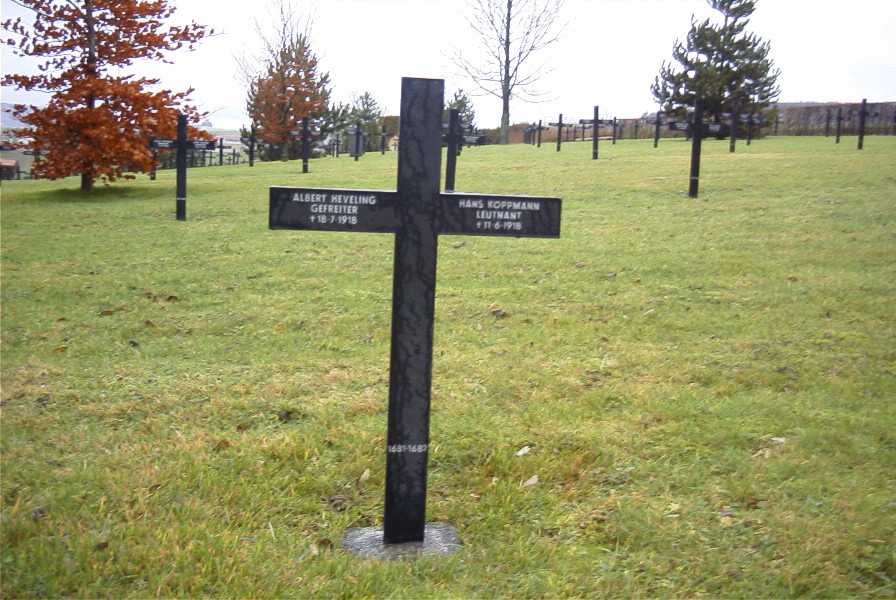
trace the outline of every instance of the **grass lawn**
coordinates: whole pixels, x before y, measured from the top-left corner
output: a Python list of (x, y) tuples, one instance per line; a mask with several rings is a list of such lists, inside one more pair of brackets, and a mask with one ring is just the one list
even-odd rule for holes
[(700, 200), (686, 198), (689, 145), (680, 140), (601, 143), (601, 160), (590, 161), (590, 144), (466, 148), (458, 165), (458, 190), (560, 196), (564, 202), (561, 240), (442, 237), (437, 288), (428, 519), (455, 524), (466, 546), (453, 557), (384, 563), (359, 559), (339, 549), (345, 528), (382, 522), (391, 299), (392, 235), (268, 231), (268, 185), (392, 188), (396, 177), (395, 155), (317, 159), (304, 177), (297, 162), (189, 170), (188, 222), (175, 222), (173, 170), (80, 195), (77, 180), (2, 183), (2, 597), (634, 597), (895, 597), (896, 585), (896, 138), (873, 136), (859, 153), (853, 139), (773, 138), (727, 153), (727, 141), (705, 142)]

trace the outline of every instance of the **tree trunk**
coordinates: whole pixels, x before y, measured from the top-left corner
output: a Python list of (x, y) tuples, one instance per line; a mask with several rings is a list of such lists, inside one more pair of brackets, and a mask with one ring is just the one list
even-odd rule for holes
[(509, 140), (509, 127), (510, 123), (509, 110), (511, 89), (510, 84), (510, 35), (513, 0), (507, 0), (507, 9), (505, 17), (504, 60), (502, 78), (502, 112), (499, 144), (507, 144)]
[(502, 111), (500, 131), (500, 144), (507, 144), (509, 141), (509, 123), (510, 125), (509, 108), (510, 101), (509, 92), (505, 91), (502, 94)]
[[(96, 80), (97, 70), (96, 41), (95, 25), (92, 10), (92, 0), (86, 0), (85, 5), (85, 11), (86, 31), (88, 39), (88, 53), (86, 63), (86, 77)], [(93, 188), (94, 178), (93, 165), (86, 162), (82, 164), (81, 175), (81, 192), (91, 192)], [(95, 96), (90, 92), (86, 98), (86, 106), (90, 112), (95, 108)]]

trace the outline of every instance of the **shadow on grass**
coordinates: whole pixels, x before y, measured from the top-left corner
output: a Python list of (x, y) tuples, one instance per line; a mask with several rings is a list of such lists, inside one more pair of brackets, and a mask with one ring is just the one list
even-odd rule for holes
[(59, 204), (81, 203), (86, 204), (107, 204), (112, 203), (145, 200), (160, 197), (168, 187), (128, 186), (106, 186), (99, 184), (90, 192), (84, 192), (77, 188), (63, 188), (52, 190), (16, 190), (14, 197), (8, 197), (8, 203), (34, 203)]

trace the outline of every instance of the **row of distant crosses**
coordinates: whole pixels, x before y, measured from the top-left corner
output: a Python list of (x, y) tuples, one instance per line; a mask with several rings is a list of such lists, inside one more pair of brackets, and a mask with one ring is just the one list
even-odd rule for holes
[[(761, 128), (764, 122), (761, 116), (753, 114), (722, 113), (719, 122), (703, 123), (704, 109), (702, 99), (697, 99), (693, 108), (689, 111), (685, 120), (669, 119), (661, 110), (647, 119), (648, 123), (654, 126), (654, 148), (658, 147), (661, 127), (665, 124), (670, 130), (684, 132), (692, 142), (689, 188), (688, 196), (694, 198), (698, 197), (700, 164), (702, 140), (712, 134), (721, 135), (727, 125), (730, 151), (735, 153), (738, 126), (745, 123), (747, 130), (746, 144), (750, 145), (753, 138), (754, 128)], [(556, 128), (556, 152), (561, 150), (564, 137), (569, 141), (571, 131), (573, 142), (577, 137), (577, 132), (581, 127), (581, 140), (585, 140), (585, 127), (591, 127), (592, 160), (599, 160), (599, 130), (601, 126), (610, 126), (612, 132), (611, 143), (615, 144), (618, 138), (619, 124), (617, 118), (609, 119), (600, 119), (599, 106), (595, 106), (592, 119), (579, 119), (577, 123), (564, 123), (562, 112), (556, 122), (550, 122), (547, 126)], [(871, 113), (867, 107), (867, 99), (863, 99), (858, 115), (859, 119), (857, 149), (863, 150), (867, 118), (878, 118), (880, 113)], [(541, 147), (542, 132), (546, 129), (540, 120), (538, 124), (532, 124), (524, 130), (524, 143)], [(843, 114), (842, 107), (838, 107), (836, 115), (836, 143), (840, 143), (842, 130)], [(832, 114), (829, 108), (827, 115), (826, 135), (829, 135)], [(776, 135), (780, 122), (780, 115), (774, 124)]]
[[(719, 135), (728, 130), (730, 153), (735, 151), (738, 125), (746, 124), (746, 144), (750, 146), (755, 131), (766, 125), (760, 116), (754, 114), (722, 113), (719, 122), (703, 123), (703, 102), (697, 101), (685, 119), (671, 119), (661, 111), (650, 116), (645, 121), (654, 127), (654, 148), (658, 147), (662, 126), (685, 133), (692, 142), (692, 148), (689, 196), (695, 199), (698, 195), (700, 159), (702, 140), (712, 134)], [(222, 141), (186, 140), (186, 119), (182, 114), (179, 118), (177, 140), (152, 139), (150, 145), (154, 150), (177, 150), (178, 190), (176, 194), (179, 206), (185, 203), (185, 173), (187, 165), (187, 150), (218, 151), (220, 164), (224, 165), (224, 150), (228, 148)], [(615, 144), (619, 138), (620, 124), (618, 118), (600, 119), (599, 106), (595, 106), (592, 119), (579, 119), (577, 123), (564, 123), (562, 112), (556, 121), (547, 124), (557, 129), (556, 150), (560, 152), (565, 136), (567, 141), (585, 140), (586, 127), (591, 129), (592, 159), (599, 160), (599, 130), (601, 126), (612, 127), (611, 143)], [(443, 142), (448, 144), (446, 167), (446, 191), (454, 190), (457, 159), (465, 145), (479, 145), (485, 142), (484, 132), (462, 127), (458, 110), (450, 109), (448, 122), (442, 124)], [(357, 161), (365, 152), (367, 138), (362, 123), (358, 122), (328, 136), (325, 151), (337, 157), (345, 151)], [(298, 139), (301, 145), (302, 173), (308, 173), (313, 139), (320, 136), (320, 125), (306, 116), (291, 133)], [(826, 117), (825, 136), (829, 135), (834, 124), (836, 143), (840, 143), (844, 118), (842, 107), (838, 107), (835, 113), (828, 109)], [(867, 107), (867, 99), (863, 99), (858, 114), (858, 150), (864, 149), (865, 126), (868, 118), (877, 118), (881, 114), (870, 112)], [(256, 152), (261, 142), (258, 130), (253, 124), (248, 136), (241, 138), (241, 143), (248, 148), (249, 165), (254, 166)], [(538, 147), (542, 146), (542, 132), (547, 128), (540, 122), (524, 129), (524, 142)], [(380, 128), (380, 152), (385, 154), (388, 136), (385, 129)], [(185, 208), (178, 209), (178, 219), (185, 219)], [(774, 123), (776, 135), (780, 122), (780, 116)]]
[[(601, 126), (609, 127), (611, 131), (611, 143), (616, 144), (617, 139), (622, 139), (623, 122), (615, 117), (606, 119), (599, 119), (599, 107), (595, 106), (593, 119), (580, 119), (576, 122), (564, 122), (562, 112), (556, 122), (549, 122), (546, 127), (542, 121), (528, 125), (523, 131), (523, 143), (542, 147), (542, 132), (550, 128), (556, 128), (555, 140), (557, 151), (560, 151), (563, 141), (585, 141), (587, 129), (592, 129), (592, 138), (596, 137)], [(746, 144), (751, 145), (755, 130), (760, 130), (766, 123), (760, 115), (752, 114), (742, 114), (726, 112), (719, 115), (719, 122), (704, 124), (704, 134), (722, 134), (726, 128), (730, 138), (730, 151), (734, 152), (738, 124), (746, 124)], [(654, 127), (654, 148), (658, 147), (660, 137), (661, 127), (666, 126), (669, 130), (684, 132), (689, 140), (692, 136), (695, 109), (688, 109), (687, 119), (669, 119), (665, 112), (659, 111), (648, 116), (642, 121)], [(835, 127), (835, 143), (840, 144), (844, 123), (853, 120), (853, 110), (844, 113), (843, 107), (837, 107), (835, 114), (831, 108), (826, 110), (825, 137), (830, 137), (832, 130), (832, 123)], [(858, 114), (858, 149), (863, 150), (867, 119), (881, 117), (879, 112), (870, 112), (867, 107), (867, 100), (863, 99)], [(778, 134), (781, 118), (779, 114), (774, 123), (774, 135)], [(893, 115), (893, 132), (896, 136), (896, 113)], [(640, 122), (636, 122), (634, 137), (638, 137), (638, 130)], [(598, 158), (597, 145), (595, 145), (594, 159)]]

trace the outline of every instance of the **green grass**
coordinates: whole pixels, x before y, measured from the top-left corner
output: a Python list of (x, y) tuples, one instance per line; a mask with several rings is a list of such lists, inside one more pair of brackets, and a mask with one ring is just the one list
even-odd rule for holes
[(315, 160), (304, 177), (296, 163), (189, 170), (188, 223), (175, 222), (173, 171), (81, 195), (76, 182), (4, 182), (2, 194), (2, 596), (7, 597), (664, 597), (894, 597), (896, 584), (896, 138), (870, 137), (863, 152), (819, 138), (761, 140), (729, 156), (726, 142), (705, 143), (700, 200), (686, 199), (689, 147), (684, 141), (602, 143), (602, 160), (590, 161), (590, 145), (489, 147), (466, 149), (459, 162), (458, 190), (562, 196), (564, 202), (561, 240), (442, 237), (437, 292), (428, 519), (455, 524), (466, 546), (454, 557), (385, 563), (357, 559), (338, 548), (345, 528), (381, 522), (389, 351), (392, 236), (267, 230), (268, 185), (393, 188), (395, 155)]

